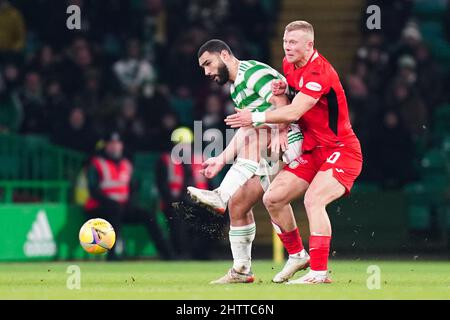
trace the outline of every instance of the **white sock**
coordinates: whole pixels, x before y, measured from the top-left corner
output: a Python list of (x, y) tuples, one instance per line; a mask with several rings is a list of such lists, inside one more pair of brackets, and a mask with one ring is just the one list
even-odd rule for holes
[(320, 271), (310, 270), (310, 273), (318, 277), (325, 278), (327, 275), (327, 270), (323, 271)]
[(245, 226), (237, 227), (230, 226), (229, 237), (233, 258), (233, 267), (237, 272), (244, 273), (248, 273), (251, 268), (251, 253), (252, 243), (255, 237), (256, 229), (255, 223), (253, 223)]
[(294, 254), (290, 254), (289, 257), (291, 258), (295, 258), (293, 259), (298, 258), (296, 259), (300, 258), (304, 258), (305, 257), (307, 253), (305, 249), (303, 249), (303, 250), (299, 252)]
[(233, 196), (236, 191), (250, 179), (253, 177), (257, 169), (258, 169), (259, 163), (254, 161), (243, 158), (237, 158), (235, 162), (229, 170), (225, 176), (218, 189), (220, 195), (225, 204), (228, 203), (229, 199)]

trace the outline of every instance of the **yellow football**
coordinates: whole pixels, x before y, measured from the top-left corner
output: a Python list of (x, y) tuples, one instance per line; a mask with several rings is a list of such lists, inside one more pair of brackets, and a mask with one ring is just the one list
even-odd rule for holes
[(103, 219), (99, 218), (95, 218), (87, 221), (81, 228), (79, 234), (79, 239), (81, 245), (85, 251), (91, 254), (101, 254), (111, 250), (115, 243), (116, 235), (114, 230), (111, 224), (107, 221)]

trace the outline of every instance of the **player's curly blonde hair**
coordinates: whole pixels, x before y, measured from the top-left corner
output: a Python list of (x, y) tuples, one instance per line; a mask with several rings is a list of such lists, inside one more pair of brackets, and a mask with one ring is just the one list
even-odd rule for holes
[(285, 31), (288, 32), (296, 30), (301, 30), (305, 32), (310, 33), (314, 38), (314, 31), (313, 26), (309, 23), (305, 21), (299, 20), (289, 23), (285, 28)]

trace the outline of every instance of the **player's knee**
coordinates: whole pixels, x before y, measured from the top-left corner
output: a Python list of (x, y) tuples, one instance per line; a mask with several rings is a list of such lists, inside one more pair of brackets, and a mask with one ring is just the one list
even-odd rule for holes
[(269, 190), (264, 194), (263, 198), (263, 202), (268, 211), (275, 209), (284, 205), (285, 199), (285, 198), (281, 193), (274, 191)]
[(237, 201), (230, 201), (228, 204), (228, 208), (230, 219), (230, 221), (235, 223), (249, 221), (252, 215), (251, 208), (249, 212), (247, 206), (239, 204)]
[(308, 190), (305, 195), (304, 200), (305, 209), (308, 211), (323, 207), (324, 205), (323, 201), (323, 197), (321, 197), (319, 192), (314, 191), (310, 191)]
[(245, 220), (247, 217), (247, 213), (245, 211), (241, 210), (238, 211), (234, 210), (229, 210), (230, 218), (231, 221), (238, 221)]
[(233, 198), (229, 201), (228, 206), (228, 207), (230, 214), (230, 216), (233, 220), (233, 218), (238, 219), (245, 217), (246, 213), (244, 209), (243, 211), (243, 206), (239, 203), (241, 203), (239, 198)]

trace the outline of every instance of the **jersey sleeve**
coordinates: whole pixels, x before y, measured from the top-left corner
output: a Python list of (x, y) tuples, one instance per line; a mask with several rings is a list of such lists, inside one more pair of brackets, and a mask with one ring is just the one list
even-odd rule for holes
[(299, 91), (313, 98), (318, 99), (329, 91), (329, 78), (326, 72), (322, 69), (320, 65), (311, 68), (304, 73), (302, 77), (303, 81), (303, 85)]
[(257, 65), (246, 71), (245, 78), (248, 88), (253, 90), (256, 94), (263, 98), (267, 103), (271, 103), (269, 101), (272, 96), (272, 87), (271, 83), (275, 80), (282, 80), (286, 82), (285, 78), (276, 72), (276, 71), (264, 66)]

